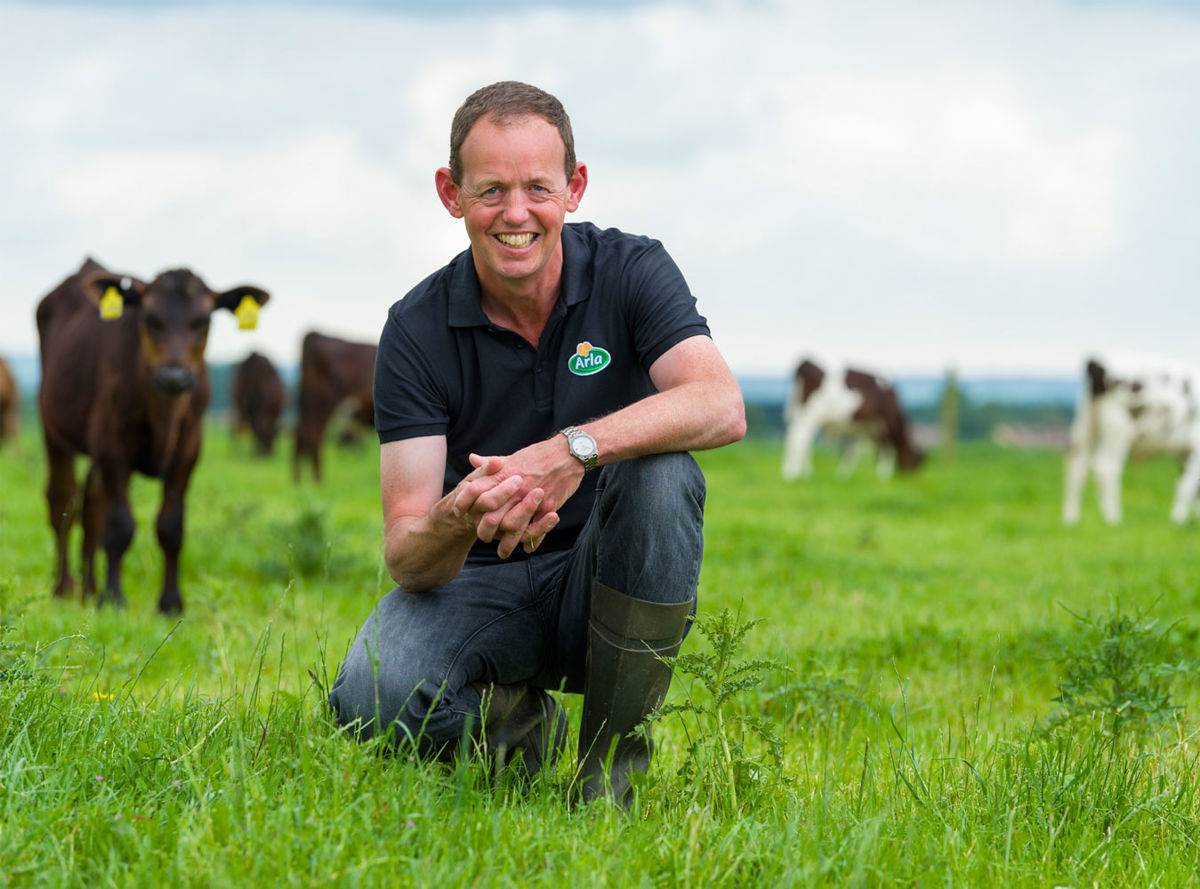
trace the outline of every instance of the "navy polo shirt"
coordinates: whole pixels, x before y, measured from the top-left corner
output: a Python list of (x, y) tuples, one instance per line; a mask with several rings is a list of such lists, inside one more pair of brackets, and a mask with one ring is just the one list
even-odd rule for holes
[[(374, 381), (376, 426), (381, 443), (437, 434), (447, 438), (446, 494), (472, 469), (467, 454), (506, 455), (551, 436), (564, 427), (609, 414), (656, 391), (647, 372), (656, 359), (684, 339), (710, 332), (680, 271), (658, 241), (584, 223), (570, 223), (562, 230), (563, 268), (561, 292), (536, 349), (516, 333), (492, 323), (481, 309), (479, 285), (470, 248), (425, 280), (391, 307), (380, 341)], [(560, 511), (560, 524), (546, 538), (539, 552), (569, 548), (590, 513), (597, 473), (588, 473), (579, 490)], [(495, 544), (476, 543), (468, 559), (472, 563), (496, 561)]]

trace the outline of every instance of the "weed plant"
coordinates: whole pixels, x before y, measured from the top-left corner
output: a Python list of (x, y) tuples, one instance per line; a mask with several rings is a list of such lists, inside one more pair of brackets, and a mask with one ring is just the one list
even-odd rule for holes
[[(818, 453), (814, 479), (780, 484), (778, 445), (754, 440), (699, 457), (709, 482), (699, 626), (684, 643), (667, 708), (656, 722), (657, 759), (629, 814), (613, 806), (570, 807), (571, 757), (523, 787), (469, 757), (447, 767), (347, 739), (330, 720), (323, 691), (371, 606), (390, 586), (380, 555), (377, 452), (326, 450), (326, 484), (293, 485), (287, 456), (253, 461), (229, 447), (227, 432), (213, 425), (190, 493), (181, 579), (187, 611), (176, 621), (154, 614), (162, 563), (152, 531), (158, 486), (138, 478), (131, 493), (140, 529), (126, 561), (127, 611), (51, 598), (53, 548), (42, 496), (45, 474), (34, 428), (0, 458), (0, 879), (3, 886), (585, 886), (1174, 887), (1193, 885), (1200, 866), (1196, 671), (1200, 529), (1167, 521), (1176, 464), (1149, 460), (1126, 472), (1126, 523), (1110, 529), (1091, 510), (1075, 529), (1060, 525), (1061, 456), (963, 442), (952, 464), (932, 456), (917, 476), (880, 483), (869, 469), (837, 479), (832, 454)], [(288, 545), (315, 559), (302, 571)], [(580, 701), (565, 697), (576, 726)], [(1118, 624), (1109, 602), (1124, 603)]]
[(1125, 615), (1116, 602), (1104, 617), (1075, 616), (1082, 630), (1079, 641), (1070, 646), (1062, 658), (1066, 676), (1058, 683), (1058, 707), (1051, 713), (1048, 723), (1052, 728), (1080, 720), (1095, 720), (1094, 729), (1116, 740), (1131, 731), (1138, 734), (1176, 722), (1183, 707), (1173, 702), (1171, 690), (1176, 679), (1196, 675), (1197, 661), (1183, 656), (1167, 639), (1170, 627), (1160, 628), (1158, 621), (1149, 616), (1149, 608)]

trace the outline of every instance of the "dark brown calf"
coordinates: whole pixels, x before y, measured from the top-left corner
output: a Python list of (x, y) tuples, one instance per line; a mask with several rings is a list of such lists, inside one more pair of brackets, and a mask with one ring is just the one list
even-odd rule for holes
[(311, 459), (315, 479), (321, 481), (320, 449), (329, 421), (344, 403), (349, 403), (351, 418), (365, 426), (374, 426), (373, 382), (377, 345), (351, 342), (313, 332), (305, 336), (302, 345), (297, 419), (293, 465), (295, 481), (300, 480), (302, 458)]
[(15, 437), (18, 430), (18, 421), (20, 394), (15, 379), (5, 361), (0, 357), (0, 446), (9, 438)]
[[(162, 499), (155, 530), (164, 554), (164, 580), (157, 608), (165, 614), (183, 610), (178, 583), (178, 557), (183, 543), (185, 491), (200, 451), (204, 411), (211, 392), (204, 356), (211, 312), (220, 307), (231, 311), (267, 303), (267, 292), (245, 285), (217, 294), (189, 270), (166, 271), (150, 283), (109, 272), (90, 259), (39, 302), (36, 315), (41, 348), (42, 378), (38, 396), (49, 466), (47, 501), (57, 546), (56, 596), (69, 596), (74, 586), (68, 569), (67, 542), (76, 511), (75, 455), (91, 457), (82, 499), (83, 550), (82, 575), (84, 597), (95, 594), (94, 555), (101, 541), (107, 555), (107, 580), (100, 601), (124, 606), (120, 563), (132, 540), (135, 524), (128, 500), (129, 479), (133, 471), (162, 480)], [(119, 299), (115, 320), (102, 320), (97, 307)]]
[(285, 388), (279, 373), (269, 359), (253, 351), (237, 368), (232, 386), (233, 430), (236, 435), (248, 428), (254, 439), (257, 453), (263, 456), (271, 454), (278, 431), (279, 421), (285, 402)]

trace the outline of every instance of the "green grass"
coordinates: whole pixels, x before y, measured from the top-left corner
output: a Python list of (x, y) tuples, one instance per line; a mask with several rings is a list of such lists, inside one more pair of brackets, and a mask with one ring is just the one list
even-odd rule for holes
[[(158, 488), (142, 479), (133, 488), (139, 530), (125, 564), (129, 607), (123, 614), (50, 598), (52, 541), (45, 519), (43, 462), (33, 428), (0, 459), (0, 886), (250, 885), (708, 886), (1182, 886), (1200, 873), (1200, 768), (1196, 730), (1200, 528), (1170, 526), (1167, 516), (1177, 465), (1167, 460), (1132, 465), (1127, 472), (1124, 527), (1105, 527), (1091, 503), (1079, 528), (1059, 523), (1061, 456), (966, 445), (951, 465), (933, 458), (919, 476), (880, 482), (865, 467), (852, 479), (835, 478), (832, 456), (819, 453), (815, 479), (781, 484), (778, 446), (758, 440), (699, 456), (709, 481), (701, 612), (758, 619), (735, 653), (760, 664), (756, 682), (717, 707), (693, 675), (679, 675), (668, 700), (696, 703), (701, 722), (668, 715), (656, 727), (659, 755), (632, 813), (568, 807), (569, 761), (524, 790), (470, 762), (451, 768), (412, 761), (343, 739), (326, 715), (321, 690), (388, 579), (381, 565), (376, 449), (326, 450), (326, 484), (293, 486), (285, 447), (271, 462), (254, 461), (214, 425), (190, 491), (182, 580), (187, 612), (175, 621), (154, 614), (162, 563), (152, 529)], [(1102, 618), (1115, 610), (1158, 619), (1152, 646), (1136, 649), (1142, 667), (1163, 667), (1172, 718), (1136, 722), (1114, 739), (1103, 714), (1078, 713), (1049, 729), (1070, 664), (1099, 643), (1075, 614)], [(753, 725), (754, 720), (781, 741), (778, 771)], [(683, 653), (707, 651), (703, 634), (692, 633)], [(734, 759), (703, 753), (727, 740)], [(578, 698), (567, 706), (577, 726)]]

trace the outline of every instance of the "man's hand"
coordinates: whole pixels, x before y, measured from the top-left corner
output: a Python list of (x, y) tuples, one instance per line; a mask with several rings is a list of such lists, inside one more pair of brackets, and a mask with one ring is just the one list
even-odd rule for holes
[[(577, 490), (584, 474), (583, 465), (568, 454), (565, 437), (557, 436), (529, 446), (506, 457), (469, 455), (475, 470), (463, 480), (494, 481), (493, 491), (512, 492), (503, 506), (489, 510), (480, 515), (477, 525), (479, 540), (489, 541), (499, 538), (498, 553), (504, 559), (520, 544), (528, 554), (537, 549), (544, 537), (560, 521), (557, 511)], [(462, 503), (470, 503), (473, 492), (468, 484)], [(488, 505), (494, 504), (502, 495), (494, 493), (485, 499)]]
[(533, 552), (547, 533), (557, 524), (558, 516), (552, 512), (537, 513), (546, 496), (542, 488), (528, 488), (522, 475), (505, 473), (507, 458), (495, 456), (487, 457), (471, 454), (469, 458), (475, 469), (462, 480), (450, 496), (450, 511), (473, 530), (478, 539), (485, 542), (499, 541), (497, 552), (501, 558), (507, 558), (522, 542), (526, 552)]

